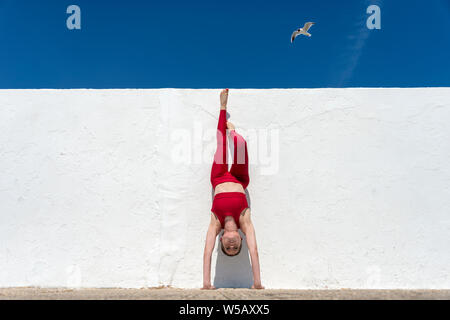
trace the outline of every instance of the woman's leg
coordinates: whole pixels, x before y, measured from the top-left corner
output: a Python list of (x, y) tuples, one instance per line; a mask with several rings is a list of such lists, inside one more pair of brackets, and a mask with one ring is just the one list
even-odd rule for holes
[(213, 186), (215, 185), (214, 180), (219, 177), (220, 177), (228, 171), (226, 147), (227, 147), (226, 142), (227, 144), (226, 137), (226, 110), (222, 109), (221, 108), (218, 122), (217, 135), (217, 147), (216, 152), (214, 156), (214, 160), (211, 171), (211, 182)]
[(231, 166), (230, 173), (240, 181), (245, 189), (249, 185), (248, 162), (248, 158), (247, 145), (245, 139), (233, 130), (230, 131), (230, 136), (233, 140), (234, 144), (234, 154), (233, 165)]

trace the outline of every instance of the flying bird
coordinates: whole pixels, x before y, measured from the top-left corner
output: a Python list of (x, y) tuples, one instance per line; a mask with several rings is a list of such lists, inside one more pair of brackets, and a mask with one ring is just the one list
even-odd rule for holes
[(307, 31), (316, 23), (310, 22), (306, 22), (303, 28), (300, 28), (296, 30), (292, 33), (291, 39), (291, 43), (293, 43), (293, 42), (298, 35), (302, 34), (306, 36), (311, 37), (311, 34)]

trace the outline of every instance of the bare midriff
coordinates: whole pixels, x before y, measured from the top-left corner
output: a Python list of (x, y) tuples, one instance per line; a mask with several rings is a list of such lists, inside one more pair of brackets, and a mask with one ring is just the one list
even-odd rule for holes
[(243, 187), (241, 184), (233, 182), (225, 182), (220, 184), (219, 184), (216, 186), (214, 195), (216, 195), (220, 193), (233, 192), (240, 192), (245, 194), (245, 192)]

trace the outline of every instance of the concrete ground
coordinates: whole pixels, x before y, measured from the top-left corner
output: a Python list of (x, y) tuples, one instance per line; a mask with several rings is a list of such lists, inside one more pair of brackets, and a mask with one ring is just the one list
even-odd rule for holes
[(351, 289), (329, 290), (295, 290), (273, 289), (260, 290), (240, 289), (222, 289), (207, 291), (195, 289), (161, 288), (133, 289), (121, 289), (117, 288), (105, 289), (69, 289), (47, 288), (0, 288), (0, 300), (19, 299), (40, 299), (87, 300), (91, 299), (100, 300), (149, 300), (240, 300), (314, 300), (383, 299), (391, 300), (392, 299), (406, 300), (415, 299), (443, 299), (447, 300), (450, 299), (450, 290), (357, 290)]

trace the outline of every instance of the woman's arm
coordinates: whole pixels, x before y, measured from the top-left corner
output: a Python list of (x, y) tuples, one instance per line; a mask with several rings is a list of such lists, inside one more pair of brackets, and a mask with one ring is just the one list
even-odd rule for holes
[(256, 236), (253, 224), (250, 217), (250, 210), (248, 210), (240, 220), (240, 224), (242, 232), (246, 235), (246, 239), (248, 248), (250, 254), (253, 274), (254, 283), (251, 289), (264, 289), (261, 283), (260, 270), (259, 258), (256, 240)]
[(211, 220), (208, 229), (207, 233), (203, 259), (203, 289), (215, 289), (215, 287), (211, 285), (210, 275), (211, 269), (211, 258), (214, 247), (215, 247), (216, 237), (220, 230), (218, 227), (218, 222), (213, 213), (211, 213)]

